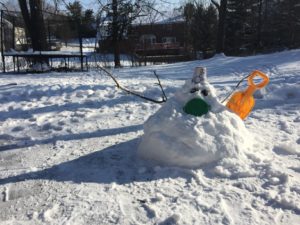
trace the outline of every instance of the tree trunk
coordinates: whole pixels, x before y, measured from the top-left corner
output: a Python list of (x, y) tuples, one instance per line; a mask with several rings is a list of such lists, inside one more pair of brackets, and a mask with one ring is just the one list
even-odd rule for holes
[(258, 18), (257, 29), (257, 33), (255, 45), (255, 50), (260, 50), (261, 44), (261, 38), (262, 22), (262, 8), (263, 0), (259, 0), (258, 5)]
[[(48, 50), (47, 38), (45, 26), (43, 17), (42, 8), (42, 0), (29, 0), (29, 4), (27, 0), (19, 0), (19, 3), (21, 11), (27, 31), (31, 40), (32, 49), (35, 51), (44, 51)], [(35, 59), (34, 63), (45, 63), (49, 64), (48, 59), (44, 58), (39, 58), (41, 59)]]
[(120, 60), (120, 49), (119, 42), (120, 41), (116, 40), (113, 45), (114, 45), (114, 61), (115, 67), (121, 67)]
[(118, 30), (119, 32), (118, 25), (118, 0), (113, 0), (112, 3), (113, 18), (112, 19), (112, 41), (114, 52), (114, 61), (115, 67), (119, 67), (121, 66), (120, 59), (120, 50), (119, 41), (119, 37)]
[(33, 50), (38, 50), (43, 51), (48, 50), (47, 37), (46, 32), (45, 25), (42, 12), (42, 1), (40, 0), (30, 0), (29, 2), (31, 14), (31, 26), (33, 27), (34, 31), (31, 35), (32, 35), (32, 44)]
[[(219, 13), (218, 27), (217, 36), (216, 52), (219, 53), (225, 52), (224, 51), (225, 33), (226, 16), (227, 12), (227, 0), (221, 0), (220, 3), (217, 8)], [(214, 1), (213, 3), (215, 4)]]

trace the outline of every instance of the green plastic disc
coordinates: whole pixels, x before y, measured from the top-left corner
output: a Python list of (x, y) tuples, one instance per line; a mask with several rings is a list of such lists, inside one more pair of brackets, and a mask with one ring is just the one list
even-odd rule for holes
[(208, 113), (209, 109), (210, 109), (210, 105), (208, 105), (205, 101), (200, 98), (194, 98), (187, 102), (183, 109), (187, 114), (190, 114), (196, 116), (201, 116), (207, 113)]

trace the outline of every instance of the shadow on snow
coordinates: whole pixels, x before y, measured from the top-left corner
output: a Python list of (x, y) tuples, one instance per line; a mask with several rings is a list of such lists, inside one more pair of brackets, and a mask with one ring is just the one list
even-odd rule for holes
[[(153, 165), (149, 166), (149, 162), (144, 161), (139, 158), (136, 153), (139, 141), (140, 139), (136, 138), (131, 140), (115, 145), (106, 148), (80, 157), (76, 159), (62, 163), (40, 171), (30, 172), (18, 175), (0, 179), (0, 185), (4, 185), (10, 183), (20, 182), (28, 180), (51, 180), (61, 182), (84, 183), (102, 183), (106, 184), (113, 183), (123, 184), (135, 182), (144, 182), (166, 178), (171, 178), (182, 177), (186, 179), (190, 179), (193, 177), (191, 173), (186, 172), (187, 170), (168, 167), (163, 168), (159, 171), (153, 171)], [(142, 170), (141, 168), (146, 168)]]
[(74, 134), (75, 133), (51, 137), (51, 138), (39, 140), (19, 140), (19, 143), (17, 143), (5, 145), (0, 146), (0, 152), (2, 151), (13, 150), (21, 148), (30, 147), (37, 145), (48, 144), (54, 143), (57, 141), (66, 141), (79, 140), (93, 138), (116, 135), (123, 133), (135, 132), (142, 129), (142, 125), (134, 125), (132, 126), (123, 127), (115, 128), (98, 130), (93, 132), (86, 132)]

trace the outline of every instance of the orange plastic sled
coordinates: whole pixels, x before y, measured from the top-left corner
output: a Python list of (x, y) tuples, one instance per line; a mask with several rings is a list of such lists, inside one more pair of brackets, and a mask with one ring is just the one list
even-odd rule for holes
[[(269, 83), (269, 79), (267, 75), (261, 72), (261, 71), (256, 70), (252, 72), (248, 78), (248, 88), (244, 91), (239, 91), (233, 94), (233, 95), (227, 103), (226, 106), (232, 111), (238, 115), (241, 119), (245, 119), (251, 111), (255, 105), (255, 101), (253, 95), (255, 91), (264, 87)], [(253, 80), (257, 75), (263, 79), (261, 83), (257, 84), (255, 84)]]

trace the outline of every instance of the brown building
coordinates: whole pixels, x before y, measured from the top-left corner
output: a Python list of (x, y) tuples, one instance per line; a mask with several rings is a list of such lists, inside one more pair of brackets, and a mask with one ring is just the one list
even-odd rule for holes
[(184, 45), (185, 39), (185, 24), (184, 20), (180, 17), (175, 18), (151, 24), (137, 24), (133, 25), (130, 34), (131, 38), (134, 39), (135, 45), (135, 50), (136, 54), (141, 55), (153, 56), (164, 55), (184, 55), (185, 51)]
[[(147, 61), (152, 61), (156, 62), (161, 61), (177, 61), (188, 60), (189, 58), (187, 51), (185, 47), (185, 22), (181, 15), (173, 18), (162, 21), (149, 24), (133, 24), (120, 45), (122, 53), (133, 53), (140, 59)], [(106, 26), (103, 26), (101, 30), (97, 32), (102, 37), (99, 40), (100, 51), (105, 52), (112, 51), (110, 44), (111, 42), (105, 37), (108, 37), (106, 30)]]

